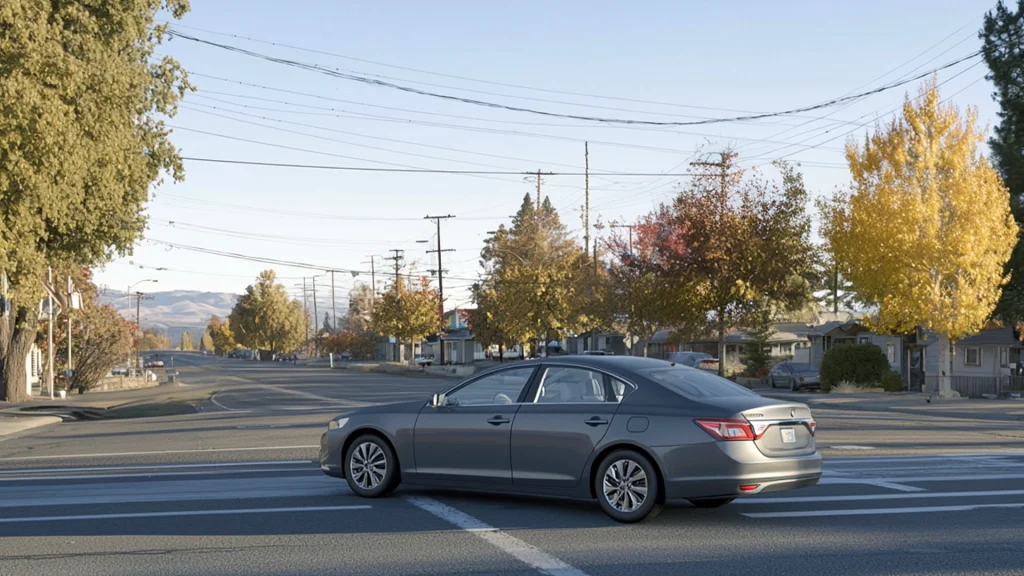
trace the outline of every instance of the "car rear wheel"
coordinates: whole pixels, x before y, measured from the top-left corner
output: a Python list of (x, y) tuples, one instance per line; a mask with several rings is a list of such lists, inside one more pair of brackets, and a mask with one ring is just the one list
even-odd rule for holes
[(662, 499), (656, 469), (652, 462), (641, 454), (633, 450), (623, 449), (612, 452), (600, 464), (595, 479), (595, 492), (602, 508), (610, 517), (619, 522), (632, 523), (656, 516), (662, 508)]
[(692, 499), (688, 501), (695, 507), (708, 509), (717, 508), (727, 505), (735, 500), (735, 497), (722, 497), (720, 498)]
[(352, 491), (359, 496), (367, 498), (377, 498), (391, 493), (398, 486), (397, 459), (389, 445), (378, 436), (367, 434), (357, 438), (350, 446), (346, 455), (345, 477)]

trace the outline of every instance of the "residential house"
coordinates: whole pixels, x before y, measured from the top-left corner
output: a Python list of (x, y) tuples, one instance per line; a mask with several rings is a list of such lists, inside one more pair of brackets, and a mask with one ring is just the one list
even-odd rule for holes
[(435, 362), (441, 362), (441, 347), (444, 346), (444, 359), (446, 364), (470, 364), (485, 357), (484, 351), (480, 344), (474, 340), (470, 327), (472, 309), (459, 308), (445, 313), (445, 330), (442, 334), (429, 336), (423, 345), (421, 354), (433, 357)]
[(833, 346), (843, 344), (872, 344), (880, 348), (885, 355), (892, 369), (903, 374), (903, 359), (904, 339), (902, 335), (875, 334), (860, 322), (855, 320), (850, 321), (832, 321), (812, 328), (808, 334), (811, 343), (809, 360), (812, 365), (820, 367), (826, 352)]
[(570, 336), (565, 339), (563, 351), (568, 354), (580, 354), (592, 350), (604, 350), (616, 355), (623, 355), (627, 353), (625, 335), (612, 331), (608, 332), (595, 330), (586, 332), (577, 336)]

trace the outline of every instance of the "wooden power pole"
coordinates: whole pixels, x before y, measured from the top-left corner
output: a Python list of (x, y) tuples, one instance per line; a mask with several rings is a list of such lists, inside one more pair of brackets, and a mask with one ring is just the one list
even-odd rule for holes
[[(447, 219), (454, 218), (454, 215), (449, 214), (442, 216), (426, 216), (424, 219), (435, 220), (437, 228), (437, 250), (427, 250), (428, 253), (437, 253), (438, 265), (437, 273), (439, 292), (439, 313), (442, 324), (444, 317), (444, 306), (443, 277), (444, 271), (442, 263), (442, 252), (453, 252), (454, 249), (443, 250), (441, 243), (441, 221)], [(441, 365), (445, 365), (445, 359), (444, 346), (439, 337), (439, 357)], [(538, 171), (538, 182), (540, 177)]]
[(589, 149), (588, 142), (585, 142), (585, 193), (584, 216), (584, 222), (585, 226), (584, 230), (585, 234), (585, 253), (589, 251), (590, 239), (589, 227), (590, 223), (589, 214)]

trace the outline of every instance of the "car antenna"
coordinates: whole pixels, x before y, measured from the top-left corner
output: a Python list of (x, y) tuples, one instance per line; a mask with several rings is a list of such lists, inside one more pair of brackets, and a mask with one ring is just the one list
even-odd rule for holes
[(675, 362), (671, 362), (670, 365), (671, 366), (675, 366), (676, 364)]

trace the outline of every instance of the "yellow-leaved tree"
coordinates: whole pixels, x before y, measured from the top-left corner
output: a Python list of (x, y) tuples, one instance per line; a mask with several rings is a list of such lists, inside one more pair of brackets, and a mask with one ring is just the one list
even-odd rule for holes
[(934, 80), (923, 85), (917, 98), (905, 100), (902, 116), (879, 128), (860, 145), (850, 141), (846, 152), (853, 183), (824, 206), (822, 230), (842, 275), (852, 283), (860, 300), (878, 306), (877, 320), (872, 320), (873, 328), (890, 333), (905, 333), (919, 327), (939, 334), (940, 394), (950, 391), (951, 342), (980, 330), (991, 315), (1005, 281), (1004, 266), (1016, 242), (1018, 230), (1010, 212), (1009, 193), (992, 165), (977, 149), (984, 136), (976, 125), (976, 111), (970, 108), (962, 115), (954, 105), (942, 103)]

